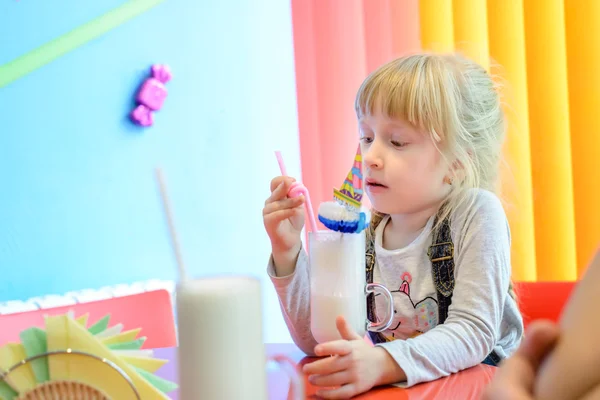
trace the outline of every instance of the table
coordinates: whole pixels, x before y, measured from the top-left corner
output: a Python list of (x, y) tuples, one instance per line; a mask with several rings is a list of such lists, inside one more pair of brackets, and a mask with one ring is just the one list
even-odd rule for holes
[[(459, 399), (463, 400), (480, 399), (483, 390), (492, 378), (496, 368), (482, 364), (474, 367), (435, 381), (421, 384), (405, 389), (390, 386), (375, 388), (368, 392), (353, 398), (359, 400), (383, 400), (387, 399), (402, 400), (441, 399)], [(288, 400), (289, 380), (283, 371), (270, 367), (268, 372), (269, 388), (269, 400)], [(170, 360), (156, 374), (163, 378), (177, 382), (177, 348), (164, 348), (154, 350), (155, 357)], [(301, 366), (316, 359), (308, 357), (293, 344), (266, 344), (267, 354), (285, 354)], [(317, 389), (305, 379), (307, 399), (318, 399), (315, 394)], [(178, 392), (176, 391), (169, 394), (172, 400), (180, 400)]]

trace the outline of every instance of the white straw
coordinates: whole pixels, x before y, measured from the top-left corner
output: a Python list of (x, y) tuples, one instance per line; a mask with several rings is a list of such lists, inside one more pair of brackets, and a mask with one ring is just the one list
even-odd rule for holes
[(186, 268), (183, 259), (174, 222), (173, 216), (167, 192), (165, 180), (161, 169), (158, 166), (155, 170), (156, 178), (158, 182), (163, 206), (163, 210), (167, 218), (172, 248), (176, 258), (180, 281), (186, 280), (187, 278)]

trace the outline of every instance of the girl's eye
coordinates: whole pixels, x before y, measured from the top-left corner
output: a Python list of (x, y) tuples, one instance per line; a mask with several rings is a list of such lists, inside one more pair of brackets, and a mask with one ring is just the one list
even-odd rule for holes
[(409, 143), (396, 141), (391, 141), (391, 144), (396, 147), (403, 147), (407, 145)]
[(368, 137), (361, 137), (360, 141), (364, 143), (372, 143), (373, 139), (374, 138)]

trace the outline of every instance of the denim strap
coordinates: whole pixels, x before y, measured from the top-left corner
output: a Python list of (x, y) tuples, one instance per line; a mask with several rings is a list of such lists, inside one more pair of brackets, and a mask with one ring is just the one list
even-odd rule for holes
[(451, 235), (450, 222), (448, 217), (439, 223), (437, 215), (434, 222), (433, 238), (432, 244), (429, 248), (427, 253), (431, 262), (433, 279), (436, 290), (438, 305), (438, 323), (443, 324), (447, 318), (448, 314), (448, 309), (452, 301), (452, 296), (455, 285), (454, 247)]

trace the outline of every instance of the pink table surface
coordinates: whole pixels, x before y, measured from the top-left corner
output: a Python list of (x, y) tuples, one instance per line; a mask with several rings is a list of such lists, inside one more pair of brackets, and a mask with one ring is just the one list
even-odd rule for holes
[[(485, 365), (479, 365), (474, 367), (435, 381), (417, 385), (408, 389), (404, 389), (393, 387), (383, 387), (377, 388), (354, 398), (361, 400), (374, 399), (382, 400), (389, 399), (399, 400), (406, 399), (410, 400), (433, 399), (459, 399), (463, 400), (480, 399), (482, 392), (493, 376), (496, 368)], [(268, 370), (269, 400), (287, 400), (289, 395), (289, 380), (284, 372), (274, 368)], [(156, 373), (160, 377), (177, 382), (177, 348), (155, 349), (155, 357), (170, 360)], [(266, 344), (267, 354), (285, 354), (300, 365), (316, 359), (308, 357), (293, 344)], [(316, 388), (306, 381), (307, 399), (319, 399), (315, 394)], [(180, 400), (178, 391), (168, 393), (172, 400)]]

